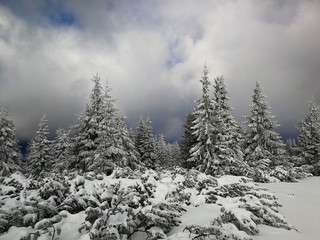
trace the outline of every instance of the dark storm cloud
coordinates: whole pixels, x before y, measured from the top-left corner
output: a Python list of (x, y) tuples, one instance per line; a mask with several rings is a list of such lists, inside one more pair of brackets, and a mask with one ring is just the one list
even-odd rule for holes
[(89, 4), (86, 0), (72, 1), (38, 1), (3, 1), (0, 9), (0, 102), (9, 106), (15, 119), (19, 137), (28, 138), (34, 134), (38, 120), (44, 112), (48, 115), (49, 123), (52, 130), (60, 126), (66, 127), (76, 120), (75, 114), (79, 113), (88, 99), (92, 85), (90, 79), (97, 71), (104, 81), (109, 81), (118, 104), (127, 114), (129, 127), (134, 127), (140, 116), (149, 116), (154, 123), (155, 133), (163, 132), (169, 140), (179, 138), (186, 113), (194, 107), (194, 100), (200, 96), (200, 79), (204, 63), (208, 64), (211, 81), (215, 76), (223, 74), (230, 92), (231, 104), (236, 108), (234, 114), (239, 120), (243, 120), (242, 115), (248, 114), (252, 91), (256, 81), (260, 81), (277, 120), (282, 125), (279, 129), (285, 137), (296, 133), (295, 126), (306, 112), (308, 98), (313, 94), (319, 104), (320, 74), (320, 31), (318, 27), (320, 6), (318, 1), (183, 1), (183, 7), (180, 1), (95, 1)]

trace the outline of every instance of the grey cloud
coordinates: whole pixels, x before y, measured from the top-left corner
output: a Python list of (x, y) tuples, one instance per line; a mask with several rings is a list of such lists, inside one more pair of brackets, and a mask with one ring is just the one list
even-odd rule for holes
[(80, 1), (56, 1), (75, 18), (72, 25), (53, 24), (46, 14), (44, 1), (19, 1), (6, 1), (6, 7), (0, 5), (0, 102), (9, 105), (15, 116), (19, 137), (27, 138), (33, 135), (39, 118), (44, 112), (48, 115), (49, 123), (52, 130), (60, 126), (67, 126), (76, 120), (75, 114), (81, 110), (88, 99), (92, 85), (90, 81), (91, 76), (98, 72), (104, 81), (109, 81), (118, 104), (126, 113), (131, 128), (140, 116), (150, 116), (157, 133), (163, 132), (169, 140), (180, 137), (181, 129), (186, 113), (193, 108), (194, 102), (200, 95), (201, 87), (199, 81), (205, 61), (209, 68), (211, 81), (215, 76), (223, 74), (230, 92), (231, 104), (235, 108), (234, 114), (238, 120), (243, 120), (242, 115), (248, 114), (252, 91), (255, 81), (261, 82), (273, 112), (282, 126), (278, 130), (287, 135), (296, 131), (294, 126), (305, 115), (307, 107), (305, 103), (312, 94), (319, 103), (320, 31), (318, 27), (320, 5), (315, 1), (184, 1), (183, 6), (177, 1), (137, 1), (133, 4), (126, 1), (96, 1), (92, 4)]

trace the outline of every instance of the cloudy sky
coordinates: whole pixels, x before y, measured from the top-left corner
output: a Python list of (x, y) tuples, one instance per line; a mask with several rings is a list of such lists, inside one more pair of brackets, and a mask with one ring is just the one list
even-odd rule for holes
[(293, 136), (297, 133), (295, 126), (307, 113), (307, 99), (313, 95), (320, 105), (320, 1), (281, 0), (277, 1), (231, 0), (221, 1), (205, 0), (157, 0), (115, 1), (101, 0), (90, 1), (82, 0), (67, 1), (39, 0), (0, 0), (0, 105), (5, 105), (9, 107), (15, 122), (18, 136), (23, 140), (34, 136), (38, 121), (43, 113), (47, 114), (51, 131), (59, 127), (66, 127), (76, 121), (76, 116), (83, 108), (88, 99), (92, 85), (90, 80), (95, 73), (99, 73), (104, 83), (108, 80), (113, 89), (112, 94), (117, 100), (117, 105), (124, 110), (128, 118), (128, 125), (134, 128), (140, 116), (150, 116), (156, 133), (163, 132), (168, 140), (179, 139), (186, 113), (194, 108), (194, 100), (200, 96), (201, 87), (199, 82), (205, 61), (209, 69), (211, 81), (218, 75), (224, 75), (231, 99), (231, 104), (235, 109), (233, 113), (237, 120), (243, 121), (243, 115), (248, 114), (253, 89), (256, 81), (260, 82), (277, 121), (282, 125), (278, 130), (285, 138)]

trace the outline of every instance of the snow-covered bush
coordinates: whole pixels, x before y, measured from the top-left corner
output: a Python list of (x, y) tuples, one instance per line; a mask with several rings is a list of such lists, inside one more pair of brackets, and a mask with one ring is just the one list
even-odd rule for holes
[(275, 177), (281, 181), (284, 182), (296, 182), (296, 180), (293, 174), (292, 173), (291, 169), (286, 169), (282, 166), (275, 166), (277, 167), (270, 172), (270, 176)]

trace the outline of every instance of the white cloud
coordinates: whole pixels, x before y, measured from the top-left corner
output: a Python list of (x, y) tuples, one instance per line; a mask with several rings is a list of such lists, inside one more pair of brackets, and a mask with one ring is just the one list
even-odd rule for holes
[[(23, 1), (21, 5), (11, 0), (8, 7), (0, 6), (0, 102), (9, 105), (14, 113), (19, 136), (26, 138), (33, 135), (39, 118), (45, 112), (48, 116), (51, 129), (70, 124), (75, 120), (75, 114), (79, 112), (87, 100), (91, 87), (90, 77), (98, 72), (104, 80), (108, 79), (113, 89), (113, 94), (127, 114), (130, 125), (137, 121), (140, 115), (150, 116), (158, 131), (164, 132), (170, 139), (178, 137), (185, 113), (192, 108), (194, 99), (198, 98), (201, 88), (199, 81), (205, 61), (209, 67), (211, 80), (215, 76), (223, 74), (230, 91), (232, 105), (236, 108), (235, 113), (238, 118), (249, 111), (250, 98), (255, 81), (261, 82), (274, 113), (281, 124), (286, 126), (282, 131), (294, 131), (293, 127), (303, 116), (306, 110), (305, 100), (313, 94), (319, 101), (319, 95), (320, 31), (318, 27), (320, 6), (316, 1), (240, 1), (182, 1), (141, 1), (131, 4), (125, 1), (97, 1), (93, 4), (82, 1), (58, 2), (54, 9), (63, 6), (75, 19), (74, 25), (52, 23), (40, 9), (45, 9), (43, 1), (34, 1), (32, 5)], [(20, 11), (25, 4), (27, 11)]]

